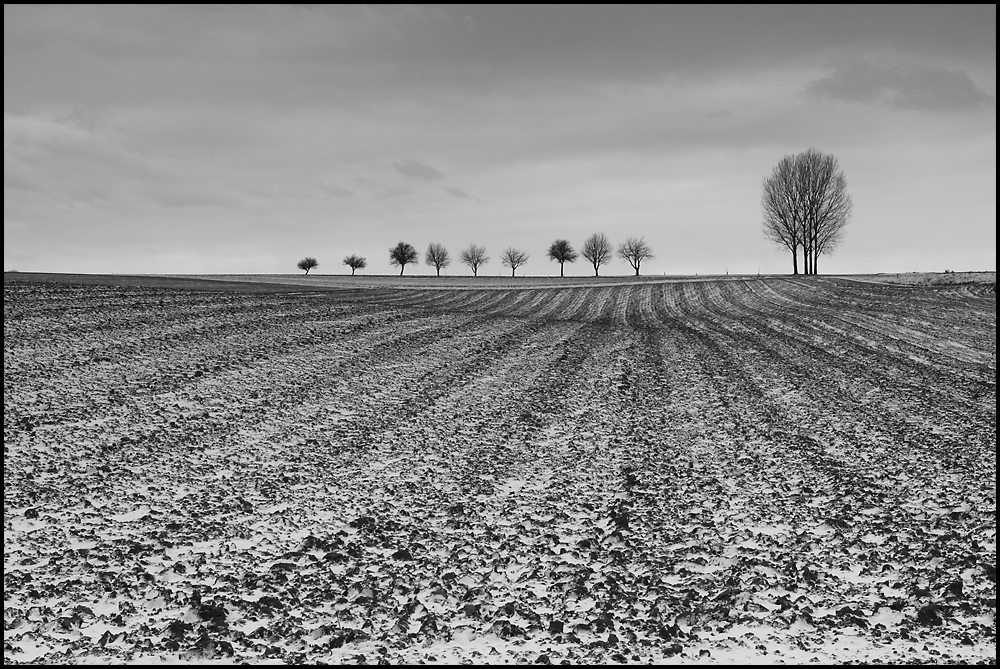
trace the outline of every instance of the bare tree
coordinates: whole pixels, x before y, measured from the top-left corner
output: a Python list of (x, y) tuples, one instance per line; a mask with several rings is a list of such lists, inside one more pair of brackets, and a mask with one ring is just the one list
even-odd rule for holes
[(528, 255), (525, 253), (513, 247), (509, 247), (501, 254), (501, 261), (503, 265), (511, 268), (512, 272), (512, 276), (515, 276), (515, 272), (517, 268), (525, 263), (528, 259)]
[(442, 244), (434, 243), (430, 243), (427, 249), (425, 258), (426, 264), (433, 266), (437, 272), (437, 276), (440, 276), (440, 272), (442, 268), (450, 265), (451, 261), (450, 254)]
[(595, 233), (586, 239), (581, 249), (580, 254), (591, 263), (594, 268), (595, 276), (599, 276), (599, 270), (600, 266), (607, 263), (612, 258), (612, 247), (610, 242), (606, 236), (602, 233)]
[(305, 257), (297, 263), (297, 267), (305, 271), (306, 275), (308, 275), (309, 271), (319, 265), (318, 261), (314, 258), (310, 257)]
[(402, 276), (405, 265), (411, 263), (416, 262), (418, 258), (418, 253), (412, 245), (401, 241), (395, 247), (389, 248), (390, 264), (400, 266), (400, 276)]
[(803, 274), (817, 274), (819, 255), (831, 253), (842, 239), (844, 231), (853, 211), (853, 203), (846, 190), (846, 179), (834, 157), (811, 148), (803, 153), (785, 156), (774, 168), (771, 176), (764, 181), (762, 188), (763, 232), (768, 239), (788, 249), (792, 254), (793, 274), (799, 274), (799, 249), (803, 258)]
[(578, 258), (578, 254), (572, 247), (568, 241), (563, 239), (558, 239), (553, 242), (550, 247), (547, 254), (550, 259), (560, 263), (560, 277), (564, 277), (564, 263), (569, 262), (573, 262)]
[(775, 243), (783, 246), (791, 252), (793, 265), (793, 274), (799, 274), (798, 256), (802, 233), (802, 225), (799, 212), (795, 205), (794, 157), (786, 156), (774, 168), (770, 178), (765, 179), (762, 188), (763, 230), (765, 237)]
[(354, 275), (356, 270), (365, 268), (367, 266), (367, 262), (365, 258), (357, 255), (351, 255), (344, 258), (343, 263), (352, 269), (352, 276)]
[(620, 244), (617, 251), (620, 258), (626, 261), (634, 268), (636, 276), (639, 276), (640, 266), (642, 261), (654, 258), (651, 248), (642, 238), (628, 237), (626, 241)]
[(486, 248), (472, 244), (469, 248), (462, 251), (460, 255), (460, 261), (470, 267), (474, 273), (474, 277), (478, 275), (478, 269), (490, 260), (486, 255)]

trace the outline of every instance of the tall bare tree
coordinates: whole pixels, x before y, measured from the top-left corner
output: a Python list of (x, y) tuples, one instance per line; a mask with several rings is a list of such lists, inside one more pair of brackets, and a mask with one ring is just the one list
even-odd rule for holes
[(799, 250), (803, 259), (803, 274), (817, 274), (819, 256), (831, 253), (842, 240), (845, 228), (853, 212), (853, 203), (847, 191), (846, 179), (836, 160), (833, 156), (811, 148), (803, 153), (785, 156), (775, 167), (762, 186), (763, 232), (768, 239), (788, 249), (792, 254), (793, 274), (799, 274)]
[(450, 254), (442, 244), (436, 243), (430, 243), (426, 251), (425, 260), (426, 264), (433, 266), (436, 270), (439, 277), (441, 269), (450, 265), (451, 261)]
[(796, 205), (794, 157), (786, 155), (773, 170), (771, 177), (765, 179), (762, 188), (763, 228), (764, 235), (771, 241), (788, 249), (792, 256), (793, 274), (799, 274), (799, 251), (802, 235), (801, 215)]
[(619, 245), (617, 252), (620, 258), (626, 261), (634, 268), (636, 276), (639, 276), (640, 268), (641, 263), (645, 260), (654, 258), (651, 248), (643, 238), (628, 237), (626, 241)]
[(612, 245), (606, 236), (602, 233), (595, 233), (586, 239), (581, 249), (580, 254), (590, 262), (594, 268), (595, 276), (599, 276), (599, 270), (600, 266), (607, 263), (612, 258)]
[(297, 263), (297, 267), (305, 271), (306, 275), (308, 275), (309, 271), (319, 265), (318, 261), (314, 258), (310, 257), (305, 257)]
[(356, 270), (365, 268), (367, 266), (367, 262), (365, 258), (357, 255), (351, 255), (344, 258), (343, 263), (352, 269), (352, 276), (354, 275)]
[(405, 265), (411, 263), (416, 262), (418, 257), (418, 253), (412, 245), (401, 241), (394, 247), (389, 249), (390, 263), (393, 265), (400, 266), (400, 276), (402, 276)]
[(478, 274), (478, 269), (490, 259), (486, 255), (486, 248), (473, 244), (461, 252), (460, 257), (461, 262), (471, 268), (476, 277)]
[(560, 277), (564, 277), (564, 264), (567, 262), (573, 262), (578, 258), (578, 254), (572, 247), (568, 240), (560, 239), (556, 239), (550, 246), (547, 255), (553, 261), (559, 262), (560, 266)]
[(525, 253), (513, 247), (509, 247), (504, 250), (501, 256), (501, 261), (504, 266), (512, 268), (512, 276), (515, 276), (515, 272), (517, 268), (527, 262), (529, 256)]

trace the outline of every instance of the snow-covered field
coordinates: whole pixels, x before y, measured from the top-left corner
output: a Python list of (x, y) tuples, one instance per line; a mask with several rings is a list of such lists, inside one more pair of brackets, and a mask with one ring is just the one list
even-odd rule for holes
[(4, 275), (4, 540), (5, 662), (278, 663), (298, 662), (915, 663), (996, 663), (996, 282), (912, 286), (825, 277), (615, 281), (441, 286), (439, 282), (264, 284), (230, 276), (216, 285), (163, 279), (78, 280)]

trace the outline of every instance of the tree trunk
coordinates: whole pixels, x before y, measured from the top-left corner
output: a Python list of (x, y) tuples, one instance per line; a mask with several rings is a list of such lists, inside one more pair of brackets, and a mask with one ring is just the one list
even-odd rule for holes
[(560, 265), (560, 276), (561, 278), (564, 277), (564, 263), (561, 262)]
[(812, 244), (813, 252), (812, 269), (812, 273), (815, 274), (816, 272), (816, 261), (819, 260), (816, 250), (819, 240), (819, 232), (818, 228), (813, 230)]
[(512, 277), (516, 276), (515, 275), (515, 272), (516, 268), (512, 267)]
[(797, 247), (792, 248), (793, 266), (793, 275), (798, 275), (798, 262)]
[(403, 274), (403, 271), (405, 267), (405, 264), (403, 264), (402, 266), (401, 264), (400, 276), (404, 275)]
[(639, 267), (638, 264), (635, 268), (635, 276), (639, 277)]

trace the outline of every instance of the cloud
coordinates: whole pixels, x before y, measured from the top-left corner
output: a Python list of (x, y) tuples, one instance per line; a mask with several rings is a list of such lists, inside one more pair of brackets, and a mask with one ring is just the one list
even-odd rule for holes
[(728, 109), (723, 108), (716, 110), (712, 111), (705, 114), (705, 118), (710, 119), (726, 119), (735, 118), (736, 115)]
[(324, 181), (320, 183), (320, 190), (326, 194), (334, 197), (343, 198), (351, 197), (356, 194), (352, 189), (344, 187), (332, 181)]
[(460, 199), (472, 200), (478, 202), (482, 202), (482, 200), (473, 194), (460, 188), (454, 187), (446, 187), (445, 191), (454, 197)]
[(239, 209), (242, 205), (239, 199), (224, 192), (217, 185), (213, 188), (211, 184), (204, 188), (198, 186), (194, 184), (171, 184), (163, 189), (153, 190), (145, 194), (146, 198), (168, 209), (176, 209), (210, 207), (229, 209)]
[(883, 106), (898, 110), (937, 111), (956, 111), (972, 109), (995, 104), (995, 99), (983, 91), (962, 71), (919, 65), (876, 65), (862, 61), (851, 61), (837, 66), (830, 76), (811, 82), (806, 89), (807, 95), (819, 101), (831, 99), (849, 102)]
[(396, 171), (410, 178), (425, 181), (435, 181), (443, 179), (445, 175), (434, 167), (416, 160), (410, 159), (406, 159), (402, 161), (394, 163), (393, 167)]
[[(310, 9), (254, 6), (209, 10), (140, 5), (124, 11), (100, 6), (50, 7), (5, 6), (5, 217), (30, 224), (28, 251), (45, 258), (49, 248), (68, 248), (66, 270), (86, 260), (95, 268), (120, 269), (135, 256), (121, 245), (138, 239), (161, 251), (163, 271), (217, 267), (216, 258), (244, 241), (231, 266), (250, 272), (258, 252), (278, 263), (272, 271), (287, 271), (281, 254), (301, 256), (300, 246), (351, 244), (352, 250), (383, 258), (382, 242), (399, 230), (421, 230), (442, 243), (502, 246), (555, 235), (576, 239), (614, 220), (629, 220), (629, 234), (670, 239), (672, 224), (757, 217), (760, 179), (780, 156), (813, 145), (836, 151), (856, 188), (880, 189), (886, 173), (932, 162), (957, 140), (987, 154), (973, 166), (956, 160), (943, 175), (983, 172), (995, 178), (995, 117), (981, 111), (956, 123), (944, 113), (842, 115), (848, 99), (856, 111), (941, 105), (991, 105), (995, 81), (995, 8), (924, 7), (901, 13), (887, 8), (686, 6), (618, 7), (388, 7), (325, 5)], [(995, 198), (988, 189), (970, 199), (995, 219)], [(932, 64), (943, 69), (884, 66), (906, 62)], [(858, 193), (859, 216), (871, 208)], [(882, 169), (862, 170), (874, 158)]]
[(408, 188), (396, 186), (385, 188), (376, 193), (376, 198), (380, 200), (390, 200), (409, 195), (412, 191)]
[(29, 228), (26, 224), (20, 221), (12, 221), (4, 220), (4, 235), (22, 234), (28, 232)]

